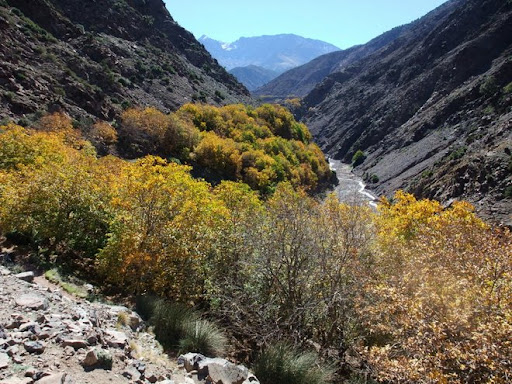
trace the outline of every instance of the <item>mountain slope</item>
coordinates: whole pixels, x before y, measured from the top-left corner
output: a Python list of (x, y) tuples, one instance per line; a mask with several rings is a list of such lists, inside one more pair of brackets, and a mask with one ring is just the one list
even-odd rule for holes
[(65, 110), (76, 118), (99, 118), (110, 121), (128, 105), (153, 105), (164, 111), (175, 110), (181, 105), (194, 99), (217, 104), (237, 102), (249, 99), (247, 90), (222, 68), (195, 39), (172, 19), (161, 0), (108, 0), (104, 1), (82, 0), (1, 0), (0, 5), (0, 37), (2, 41), (0, 48), (0, 113), (2, 117), (31, 117), (47, 110)]
[(237, 78), (240, 82), (246, 86), (249, 91), (255, 90), (273, 79), (278, 76), (278, 73), (274, 71), (253, 65), (251, 65), (244, 67), (237, 67), (230, 70), (229, 72)]
[(321, 55), (338, 50), (335, 46), (325, 42), (317, 40), (304, 38), (293, 34), (282, 34), (278, 35), (253, 37), (247, 38), (243, 37), (232, 43), (223, 43), (207, 37), (203, 35), (199, 40), (206, 48), (220, 63), (229, 70), (238, 67), (244, 67), (250, 65), (255, 65), (281, 73), (287, 70), (305, 63)]
[(256, 90), (252, 92), (253, 95), (263, 97), (267, 99), (279, 99), (299, 97), (305, 96), (328, 75), (341, 69), (373, 53), (398, 37), (405, 27), (397, 27), (390, 31), (385, 33), (363, 45), (355, 46), (345, 50), (329, 53), (321, 56), (299, 67), (288, 70), (275, 79)]
[(500, 0), (453, 0), (408, 26), (399, 37), (377, 52), (327, 76), (303, 101), (303, 121), (308, 124), (317, 141), (331, 156), (349, 161), (359, 148), (366, 152), (367, 158), (357, 171), (375, 182), (377, 192), (391, 194), (394, 189), (402, 188), (447, 202), (454, 198), (463, 198), (475, 203), (481, 214), (511, 224), (512, 166), (512, 3)]

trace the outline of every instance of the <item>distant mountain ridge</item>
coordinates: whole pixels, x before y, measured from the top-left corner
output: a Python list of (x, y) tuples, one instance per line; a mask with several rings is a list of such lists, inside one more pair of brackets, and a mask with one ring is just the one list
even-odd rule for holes
[(245, 67), (237, 67), (230, 70), (229, 69), (229, 73), (235, 76), (240, 82), (246, 86), (249, 91), (252, 91), (262, 86), (278, 76), (280, 74), (275, 71), (254, 65), (250, 65)]
[(339, 48), (331, 44), (318, 40), (310, 39), (292, 34), (282, 34), (278, 35), (270, 35), (254, 37), (243, 37), (232, 43), (225, 43), (203, 36), (198, 39), (219, 63), (229, 70), (238, 67), (246, 67), (250, 65), (254, 65), (280, 73), (303, 64), (321, 55), (339, 50)]
[(298, 67), (288, 70), (266, 84), (255, 90), (251, 90), (253, 95), (264, 97), (271, 100), (281, 100), (287, 98), (304, 97), (327, 76), (375, 52), (397, 38), (405, 27), (401, 26), (393, 29), (373, 39), (366, 44), (354, 46), (344, 50), (337, 51), (320, 56)]

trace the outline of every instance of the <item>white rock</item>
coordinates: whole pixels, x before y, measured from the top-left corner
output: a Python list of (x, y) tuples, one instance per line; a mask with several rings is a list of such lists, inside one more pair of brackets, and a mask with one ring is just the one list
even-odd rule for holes
[(249, 374), (248, 368), (240, 365), (236, 365), (224, 359), (218, 358), (208, 358), (199, 362), (198, 371), (198, 377), (210, 378), (214, 383), (221, 382), (224, 384), (241, 384), (248, 378)]
[(3, 353), (0, 353), (0, 369), (4, 369), (8, 367), (10, 361), (9, 356), (5, 353), (1, 352)]
[(128, 341), (128, 338), (125, 333), (119, 331), (111, 330), (106, 330), (105, 332), (107, 344), (108, 345), (112, 347), (119, 348), (124, 348)]
[(35, 275), (34, 277), (34, 272), (30, 271), (28, 272), (24, 272), (16, 274), (15, 277), (24, 281), (29, 282), (33, 282)]
[(33, 380), (32, 379), (27, 377), (23, 378), (13, 377), (9, 377), (11, 378), (4, 379), (0, 381), (0, 384), (28, 384), (33, 383)]
[(15, 299), (16, 305), (23, 307), (32, 309), (37, 310), (41, 309), (46, 310), (49, 306), (48, 300), (43, 296), (38, 295), (33, 293), (27, 293), (29, 294), (24, 294), (19, 297)]
[(206, 359), (206, 357), (201, 354), (197, 353), (192, 353), (188, 353), (183, 355), (178, 356), (178, 365), (180, 365), (184, 366), (185, 370), (188, 372), (190, 372), (198, 369), (198, 365), (201, 361)]

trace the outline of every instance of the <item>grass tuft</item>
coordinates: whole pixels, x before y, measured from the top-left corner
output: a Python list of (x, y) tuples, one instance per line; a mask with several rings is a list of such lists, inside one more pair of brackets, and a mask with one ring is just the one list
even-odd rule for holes
[(302, 352), (288, 344), (284, 343), (277, 343), (277, 344), (269, 346), (260, 354), (254, 365), (253, 369), (261, 384), (273, 384), (277, 383), (284, 384), (323, 384), (332, 381), (333, 371), (330, 367), (322, 367), (317, 364), (317, 355), (312, 352)]
[(196, 320), (184, 324), (183, 327), (184, 334), (180, 342), (180, 350), (184, 352), (194, 352), (203, 354), (209, 356), (219, 356), (226, 352), (227, 339), (220, 329), (215, 324), (205, 320)]

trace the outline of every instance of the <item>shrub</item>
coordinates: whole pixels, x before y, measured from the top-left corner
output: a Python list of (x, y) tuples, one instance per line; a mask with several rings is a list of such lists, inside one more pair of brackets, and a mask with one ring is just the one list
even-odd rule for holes
[(153, 316), (156, 303), (159, 299), (155, 296), (147, 295), (138, 295), (136, 298), (136, 310), (143, 320), (147, 321)]
[(96, 353), (98, 360), (98, 364), (97, 362), (98, 367), (100, 367), (104, 369), (110, 370), (112, 369), (113, 361), (112, 356), (109, 351), (101, 349), (96, 351)]
[(503, 87), (503, 92), (506, 94), (511, 94), (512, 92), (512, 82), (509, 83)]
[(254, 372), (256, 376), (262, 384), (323, 384), (328, 382), (332, 379), (333, 372), (330, 367), (320, 367), (317, 363), (317, 355), (312, 352), (301, 352), (289, 345), (284, 343), (277, 343), (277, 344), (269, 346), (259, 355), (253, 367)]
[(198, 314), (193, 310), (183, 304), (177, 303), (171, 303), (161, 299), (154, 301), (153, 314), (149, 322), (154, 326), (154, 331), (157, 338), (164, 348), (174, 350), (179, 349), (181, 340), (187, 335), (185, 330), (186, 326), (199, 320)]
[(363, 163), (366, 158), (366, 156), (362, 150), (357, 150), (354, 154), (352, 158), (352, 164), (354, 167), (359, 165)]
[(183, 352), (192, 352), (201, 353), (208, 356), (218, 356), (224, 353), (225, 351), (227, 340), (221, 330), (213, 323), (206, 320), (194, 320), (183, 323), (183, 336), (180, 342), (180, 350)]
[(479, 89), (480, 93), (483, 95), (488, 97), (493, 95), (498, 89), (498, 87), (495, 78), (492, 76), (487, 76), (481, 85)]

